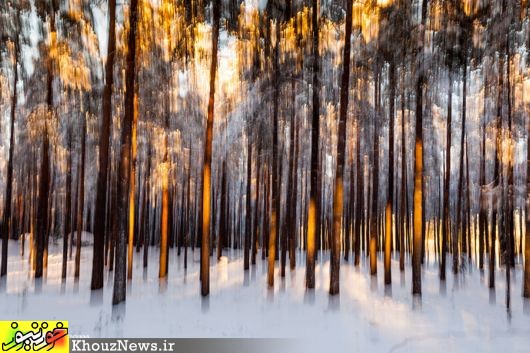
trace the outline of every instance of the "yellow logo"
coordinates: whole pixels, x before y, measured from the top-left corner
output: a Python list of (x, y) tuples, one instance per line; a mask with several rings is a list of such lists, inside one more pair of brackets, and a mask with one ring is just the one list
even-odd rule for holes
[(45, 351), (51, 351), (54, 353), (69, 353), (68, 321), (0, 321), (0, 340), (2, 343), (2, 352), (13, 351), (24, 351), (28, 352)]

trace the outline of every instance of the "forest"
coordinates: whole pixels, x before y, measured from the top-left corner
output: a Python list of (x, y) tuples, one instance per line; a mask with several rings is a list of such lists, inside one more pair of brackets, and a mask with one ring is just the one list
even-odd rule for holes
[(434, 262), (439, 283), (476, 271), (484, 277), (485, 287), (493, 290), (502, 278), (505, 308), (509, 313), (514, 298), (530, 298), (530, 221), (527, 184), (530, 177), (530, 2), (526, 0), (8, 0), (0, 2), (0, 193), (1, 277), (5, 286), (20, 268), (10, 259), (19, 258), (35, 283), (49, 275), (48, 259), (60, 258), (57, 273), (62, 282), (85, 277), (93, 291), (110, 285), (113, 305), (127, 300), (127, 283), (143, 269), (154, 267), (159, 281), (171, 281), (171, 272), (185, 271), (197, 256), (200, 264), (196, 295), (209, 296), (211, 274), (223, 257), (241, 257), (241, 273), (263, 262), (266, 286), (273, 289), (293, 272), (302, 276), (307, 292), (319, 285), (319, 261), (329, 261), (329, 296), (357, 286), (340, 280), (345, 267), (361, 268), (390, 287), (406, 272), (411, 297), (422, 299), (422, 270)]

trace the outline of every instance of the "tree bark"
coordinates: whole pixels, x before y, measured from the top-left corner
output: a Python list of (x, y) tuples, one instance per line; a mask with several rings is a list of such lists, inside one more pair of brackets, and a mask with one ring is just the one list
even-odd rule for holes
[(319, 96), (320, 92), (319, 63), (319, 49), (318, 0), (312, 0), (312, 17), (311, 21), (312, 29), (312, 57), (313, 61), (312, 84), (312, 100), (311, 143), (311, 160), (310, 183), (310, 194), (309, 207), (307, 219), (307, 232), (306, 287), (310, 289), (315, 288), (315, 275), (316, 237), (318, 236), (320, 227), (319, 216), (320, 209), (319, 204), (318, 176), (319, 172), (319, 137), (320, 101)]
[(346, 8), (345, 31), (345, 38), (343, 56), (343, 68), (341, 78), (340, 104), (338, 128), (337, 157), (335, 179), (333, 197), (333, 221), (331, 250), (330, 271), (330, 287), (329, 292), (331, 296), (339, 293), (340, 285), (340, 262), (341, 230), (344, 198), (343, 185), (344, 169), (346, 149), (346, 130), (349, 95), (350, 61), (352, 22), (352, 1), (347, 1)]
[(220, 0), (213, 0), (213, 16), (212, 39), (212, 58), (210, 72), (210, 88), (206, 126), (205, 142), (204, 147), (204, 156), (202, 182), (202, 207), (201, 211), (202, 217), (201, 263), (201, 295), (206, 297), (209, 293), (209, 259), (210, 237), (210, 221), (211, 191), (211, 165), (212, 143), (214, 111), (215, 91), (215, 86), (217, 67), (217, 58), (219, 31), (220, 11)]
[(131, 157), (132, 126), (134, 117), (134, 111), (136, 52), (136, 44), (138, 13), (138, 0), (131, 0), (129, 12), (129, 22), (128, 49), (126, 59), (125, 86), (125, 100), (124, 104), (125, 112), (122, 123), (120, 154), (120, 160), (118, 174), (118, 183), (117, 214), (121, 217), (119, 221), (116, 245), (116, 262), (113, 297), (113, 305), (118, 304), (126, 299), (127, 251), (127, 240), (129, 221), (127, 215), (129, 210), (128, 206), (129, 184)]

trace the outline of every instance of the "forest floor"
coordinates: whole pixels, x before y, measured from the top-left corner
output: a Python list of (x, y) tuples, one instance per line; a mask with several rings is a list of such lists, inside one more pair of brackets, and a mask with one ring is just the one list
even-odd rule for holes
[(129, 284), (126, 305), (111, 306), (113, 276), (106, 271), (105, 289), (98, 291), (90, 291), (92, 246), (82, 246), (81, 273), (78, 282), (73, 279), (74, 259), (68, 262), (68, 277), (65, 284), (61, 284), (62, 243), (50, 244), (47, 277), (41, 282), (34, 282), (26, 257), (20, 258), (19, 242), (10, 241), (7, 279), (0, 285), (0, 319), (5, 320), (69, 320), (70, 334), (94, 337), (282, 337), (300, 339), (315, 348), (322, 347), (327, 352), (360, 352), (528, 352), (530, 348), (530, 304), (521, 297), (521, 264), (512, 273), (512, 307), (509, 315), (505, 305), (505, 271), (496, 271), (496, 291), (487, 289), (487, 272), (483, 274), (474, 267), (469, 267), (457, 277), (453, 276), (448, 265), (448, 279), (443, 287), (438, 279), (438, 266), (430, 260), (424, 267), (422, 276), (423, 292), (421, 303), (412, 299), (411, 292), (411, 271), (408, 265), (404, 273), (399, 272), (397, 259), (393, 260), (392, 285), (386, 288), (383, 283), (383, 264), (379, 262), (377, 280), (370, 276), (365, 262), (358, 268), (342, 261), (340, 296), (330, 297), (327, 292), (329, 285), (329, 262), (325, 256), (318, 258), (316, 270), (316, 289), (308, 293), (304, 286), (305, 267), (298, 251), (296, 271), (286, 270), (286, 278), (280, 278), (278, 265), (274, 290), (268, 290), (266, 282), (266, 262), (259, 258), (255, 267), (244, 273), (241, 251), (228, 249), (219, 263), (212, 259), (210, 296), (205, 299), (200, 296), (199, 281), (199, 251), (189, 252), (188, 270), (183, 269), (183, 251), (179, 258), (175, 249), (170, 249), (168, 280), (161, 282), (158, 278), (158, 248), (150, 247), (148, 269), (142, 269), (142, 253), (135, 253), (133, 279)]

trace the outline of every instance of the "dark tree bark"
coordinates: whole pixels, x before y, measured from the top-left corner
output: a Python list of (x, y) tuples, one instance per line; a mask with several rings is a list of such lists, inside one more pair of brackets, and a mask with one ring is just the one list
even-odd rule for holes
[(105, 65), (105, 83), (102, 100), (102, 118), (101, 129), (99, 139), (99, 152), (98, 156), (99, 166), (97, 179), (95, 209), (95, 218), (93, 256), (91, 287), (92, 290), (103, 288), (104, 247), (105, 227), (104, 229), (106, 210), (107, 184), (109, 165), (109, 156), (110, 132), (112, 120), (112, 94), (114, 79), (113, 80), (114, 61), (116, 49), (116, 35), (115, 31), (116, 15), (116, 0), (108, 0), (109, 29), (107, 47), (107, 59)]
[(334, 295), (339, 293), (340, 283), (340, 260), (341, 232), (342, 218), (344, 209), (343, 205), (344, 201), (343, 180), (346, 149), (346, 130), (349, 94), (350, 62), (351, 43), (352, 21), (352, 1), (347, 1), (346, 8), (345, 31), (345, 39), (343, 55), (343, 68), (341, 78), (340, 104), (338, 128), (337, 159), (333, 198), (333, 221), (331, 251), (330, 272), (330, 294)]
[(250, 130), (251, 128), (250, 124), (247, 121), (247, 139), (248, 137), (247, 146), (247, 167), (246, 174), (247, 172), (246, 189), (246, 200), (245, 223), (244, 248), (244, 270), (249, 270), (249, 258), (250, 244), (252, 236), (251, 231), (252, 226), (251, 221), (251, 215), (252, 211), (251, 206), (251, 192), (252, 170), (252, 147)]
[(117, 214), (120, 215), (116, 245), (116, 260), (113, 297), (112, 304), (117, 304), (126, 300), (127, 250), (127, 241), (129, 220), (127, 216), (129, 208), (129, 185), (131, 154), (132, 125), (134, 117), (134, 110), (136, 53), (136, 44), (138, 13), (138, 0), (131, 0), (129, 12), (129, 24), (130, 28), (128, 38), (128, 49), (126, 59), (125, 86), (125, 103), (124, 101), (125, 112), (122, 123), (120, 154), (120, 160), (118, 174)]
[[(43, 260), (45, 244), (47, 236), (46, 232), (48, 223), (48, 205), (50, 182), (50, 171), (49, 140), (48, 122), (54, 114), (53, 96), (54, 66), (50, 58), (48, 65), (47, 82), (47, 106), (48, 110), (44, 118), (44, 124), (43, 139), (41, 153), (42, 152), (39, 182), (38, 202), (36, 219), (37, 223), (36, 228), (37, 233), (36, 245), (35, 278), (41, 278), (43, 274)], [(55, 22), (56, 2), (52, 1), (49, 15), (50, 31), (50, 36), (53, 38), (56, 32)]]
[[(16, 113), (18, 98), (17, 86), (18, 80), (18, 66), (20, 59), (20, 46), (17, 32), (17, 37), (14, 42), (14, 59), (13, 70), (14, 74), (13, 85), (13, 93), (11, 103), (9, 148), (7, 166), (6, 191), (4, 202), (3, 217), (2, 223), (3, 227), (2, 232), (3, 236), (2, 245), (2, 260), (0, 268), (0, 277), (7, 276), (8, 240), (12, 231), (12, 219), (11, 215), (12, 199), (13, 175), (13, 164), (14, 140), (15, 132), (14, 134)], [(17, 21), (20, 16), (20, 11), (17, 11)]]
[(306, 283), (306, 287), (310, 289), (315, 288), (315, 272), (316, 238), (319, 234), (320, 225), (319, 218), (320, 209), (319, 204), (318, 174), (320, 169), (319, 162), (319, 125), (320, 116), (319, 109), (320, 101), (319, 96), (320, 92), (319, 63), (319, 41), (318, 0), (312, 0), (312, 16), (311, 20), (312, 32), (312, 97), (311, 143), (311, 160), (310, 183), (310, 196), (307, 223)]

